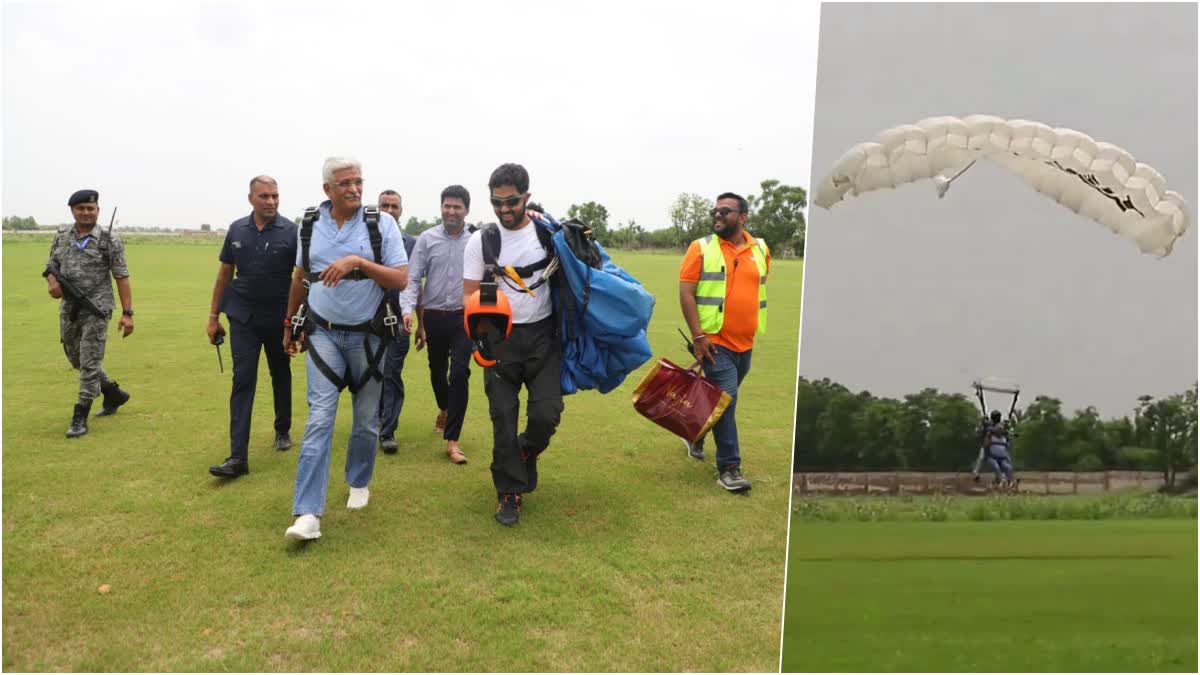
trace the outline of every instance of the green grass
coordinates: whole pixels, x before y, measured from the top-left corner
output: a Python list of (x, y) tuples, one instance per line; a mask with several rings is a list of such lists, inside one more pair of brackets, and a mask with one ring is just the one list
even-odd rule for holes
[(783, 655), (783, 671), (933, 671), (1008, 671), (1195, 672), (1197, 667), (1197, 525), (1194, 519), (949, 522), (822, 522), (798, 518), (792, 522)]
[(1172, 497), (1159, 493), (1130, 491), (1103, 495), (1085, 496), (1010, 495), (982, 497), (954, 496), (870, 496), (825, 497), (797, 496), (792, 501), (793, 521), (926, 521), (935, 522), (961, 520), (981, 521), (1000, 520), (1093, 520), (1161, 518), (1197, 518), (1197, 502), (1195, 498)]
[[(462, 441), (471, 463), (451, 466), (431, 429), (435, 413), (423, 352), (411, 352), (405, 369), (408, 394), (398, 431), (399, 455), (378, 457), (369, 507), (358, 513), (344, 509), (347, 487), (342, 476), (350, 411), (345, 393), (335, 434), (334, 467), (322, 539), (309, 545), (286, 543), (297, 451), (272, 452), (271, 399), (265, 360), (261, 363), (251, 443), (251, 474), (226, 485), (207, 475), (207, 466), (227, 456), (229, 369), (221, 375), (203, 332), (220, 242), (205, 246), (148, 237), (128, 249), (137, 318), (133, 337), (110, 337), (105, 367), (134, 397), (114, 418), (92, 419), (86, 438), (63, 439), (78, 385), (57, 341), (57, 310), (39, 278), (49, 241), (6, 238), (3, 247), (3, 666), (6, 670), (345, 671), (775, 670), (778, 662), (801, 269), (799, 261), (778, 261), (773, 269), (771, 331), (759, 341), (738, 409), (746, 473), (756, 484), (749, 498), (727, 495), (716, 486), (713, 467), (688, 459), (679, 440), (634, 413), (629, 397), (641, 371), (610, 395), (583, 393), (567, 398), (563, 421), (540, 465), (541, 481), (514, 530), (496, 525), (490, 472), (490, 431), (480, 370), (473, 369), (470, 406)], [(656, 354), (684, 363), (677, 296), (678, 256), (616, 253), (615, 257), (659, 298), (649, 337)], [(304, 364), (293, 363), (294, 437), (298, 441), (306, 419)]]

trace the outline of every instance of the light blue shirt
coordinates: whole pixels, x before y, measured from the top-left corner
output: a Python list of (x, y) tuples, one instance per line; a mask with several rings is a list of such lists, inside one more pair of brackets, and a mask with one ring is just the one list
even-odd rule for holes
[(423, 277), (425, 279), (423, 308), (434, 310), (450, 311), (463, 309), (463, 255), (471, 235), (464, 227), (455, 239), (447, 233), (444, 226), (439, 225), (424, 231), (419, 237), (413, 249), (409, 267), (409, 283), (400, 295), (400, 303), (404, 314), (412, 313), (416, 305)]
[[(353, 280), (343, 279), (331, 288), (318, 281), (312, 282), (308, 296), (308, 307), (324, 319), (335, 324), (360, 324), (372, 320), (384, 296), (384, 290), (371, 279)], [(310, 266), (312, 272), (319, 273), (336, 260), (349, 255), (357, 255), (367, 260), (374, 260), (362, 207), (339, 229), (331, 215), (331, 202), (327, 200), (319, 206), (319, 216), (314, 224), (310, 246)], [(381, 256), (383, 265), (394, 268), (407, 265), (407, 258), (399, 228), (391, 215), (381, 212), (379, 226), (382, 239)], [(296, 266), (301, 268), (303, 252), (298, 238)]]

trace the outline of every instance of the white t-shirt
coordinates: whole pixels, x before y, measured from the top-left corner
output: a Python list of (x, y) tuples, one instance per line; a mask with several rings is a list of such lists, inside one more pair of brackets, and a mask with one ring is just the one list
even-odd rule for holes
[[(501, 250), (496, 263), (501, 267), (512, 265), (516, 267), (535, 263), (547, 256), (546, 250), (542, 248), (535, 229), (537, 225), (532, 222), (517, 231), (511, 231), (500, 225), (496, 225), (500, 233)], [(534, 290), (534, 296), (511, 288), (517, 284), (510, 279), (497, 275), (498, 289), (504, 292), (512, 309), (514, 324), (527, 324), (539, 321), (549, 316), (552, 311), (551, 289), (547, 283)], [(465, 280), (482, 281), (484, 270), (481, 239), (482, 229), (472, 234), (464, 252), (463, 276)], [(542, 274), (540, 270), (529, 277), (521, 278), (529, 286)]]

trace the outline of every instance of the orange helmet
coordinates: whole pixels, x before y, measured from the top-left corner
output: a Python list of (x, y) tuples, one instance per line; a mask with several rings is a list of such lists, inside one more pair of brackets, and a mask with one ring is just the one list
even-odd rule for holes
[(498, 290), (494, 282), (481, 284), (481, 289), (471, 294), (464, 308), (464, 329), (474, 345), (473, 358), (481, 366), (486, 368), (495, 365), (496, 359), (490, 355), (491, 349), (487, 338), (489, 333), (502, 332), (500, 339), (506, 339), (512, 331), (512, 313), (510, 304), (503, 292)]

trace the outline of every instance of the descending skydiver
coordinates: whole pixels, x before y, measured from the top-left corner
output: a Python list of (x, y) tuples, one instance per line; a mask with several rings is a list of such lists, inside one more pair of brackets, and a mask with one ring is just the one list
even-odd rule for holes
[(1016, 488), (1017, 483), (1011, 458), (1012, 436), (1008, 423), (1003, 420), (1001, 412), (994, 409), (990, 415), (990, 420), (985, 418), (981, 423), (978, 434), (979, 452), (973, 471), (976, 482), (980, 479), (979, 472), (981, 465), (985, 460), (992, 469), (994, 476), (994, 484), (1002, 489)]

